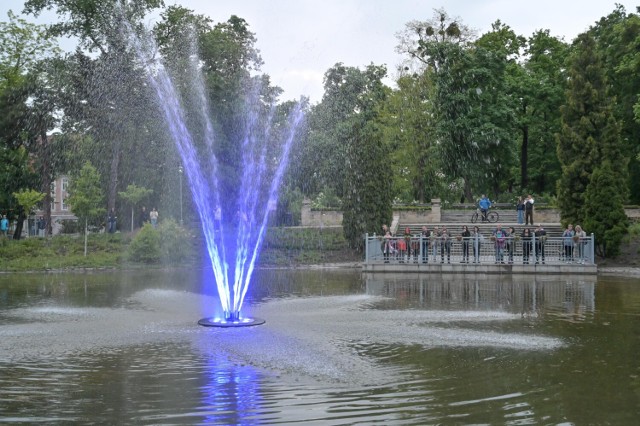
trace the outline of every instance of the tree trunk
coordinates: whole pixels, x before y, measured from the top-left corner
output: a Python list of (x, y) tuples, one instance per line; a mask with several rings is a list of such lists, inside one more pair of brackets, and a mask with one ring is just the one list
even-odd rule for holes
[(84, 255), (86, 258), (87, 254), (87, 249), (88, 231), (88, 219), (85, 219), (85, 226), (84, 245)]
[(51, 155), (50, 151), (49, 140), (46, 134), (46, 130), (42, 128), (40, 135), (42, 145), (41, 146), (41, 168), (42, 188), (41, 190), (45, 195), (43, 202), (44, 206), (44, 215), (46, 227), (45, 228), (45, 236), (49, 236), (52, 232), (51, 217), (51, 207), (52, 203), (51, 190), (52, 179), (51, 162)]
[[(522, 127), (522, 136), (521, 159), (521, 188), (524, 189), (528, 187), (528, 144), (529, 132), (528, 125), (524, 124)], [(523, 104), (523, 116), (526, 116), (526, 112), (527, 108), (526, 104)]]
[(107, 209), (108, 213), (113, 208), (115, 212), (115, 205), (117, 193), (118, 176), (119, 162), (121, 151), (121, 147), (120, 138), (116, 136), (116, 140), (113, 145), (113, 150), (111, 162), (110, 171), (108, 191)]
[(14, 240), (20, 240), (23, 228), (25, 217), (24, 213), (21, 209), (18, 215), (16, 226), (13, 237)]

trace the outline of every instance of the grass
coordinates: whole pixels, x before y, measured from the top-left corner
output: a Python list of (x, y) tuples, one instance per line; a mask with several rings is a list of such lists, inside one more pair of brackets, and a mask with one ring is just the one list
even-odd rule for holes
[[(134, 236), (128, 233), (118, 234), (88, 234), (87, 256), (84, 255), (84, 237), (80, 235), (60, 235), (47, 238), (32, 237), (21, 240), (0, 239), (0, 272), (9, 272), (90, 269), (123, 269), (152, 266), (153, 264), (132, 261), (128, 253)], [(362, 254), (351, 250), (343, 236), (341, 228), (269, 228), (265, 237), (258, 263), (264, 266), (285, 266), (357, 261), (362, 260)], [(203, 247), (202, 238), (198, 235), (189, 241), (194, 248), (192, 259), (180, 262), (181, 267), (190, 263), (195, 264), (200, 261), (199, 251)], [(162, 265), (158, 260), (157, 265)]]

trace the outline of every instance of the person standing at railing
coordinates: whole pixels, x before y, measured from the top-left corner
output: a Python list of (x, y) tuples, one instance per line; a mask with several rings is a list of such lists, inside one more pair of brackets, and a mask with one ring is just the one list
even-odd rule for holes
[(471, 236), (472, 240), (473, 248), (473, 254), (474, 258), (473, 263), (480, 263), (480, 251), (482, 243), (484, 239), (483, 235), (481, 234), (478, 226), (474, 226), (473, 231)]
[(496, 264), (500, 263), (504, 264), (504, 251), (506, 244), (506, 235), (505, 231), (501, 229), (501, 225), (497, 225), (496, 229), (493, 233), (494, 240), (495, 254), (495, 262)]
[(545, 264), (545, 245), (547, 237), (546, 235), (546, 231), (540, 223), (534, 232), (536, 244), (536, 248), (535, 255), (536, 259), (535, 263), (538, 264), (541, 256), (542, 264)]
[(463, 225), (462, 230), (460, 237), (462, 241), (462, 259), (461, 263), (469, 263), (469, 248), (471, 236), (471, 233), (466, 225)]
[(506, 242), (508, 257), (508, 262), (509, 264), (513, 264), (514, 253), (515, 249), (515, 243), (516, 233), (514, 228), (513, 227), (509, 227), (507, 231), (507, 238)]
[(583, 264), (585, 263), (585, 247), (587, 240), (587, 236), (586, 232), (582, 229), (580, 225), (576, 225), (574, 239), (576, 239), (575, 247), (577, 248), (578, 263)]
[(573, 254), (574, 242), (573, 237), (575, 236), (575, 232), (573, 229), (573, 225), (570, 223), (563, 233), (562, 237), (563, 241), (564, 251), (564, 259), (565, 263), (571, 263), (573, 260)]
[(529, 259), (532, 248), (532, 236), (531, 232), (529, 228), (525, 228), (523, 231), (521, 236), (522, 242), (523, 260), (523, 264), (529, 264)]
[(421, 250), (422, 248), (422, 263), (428, 263), (429, 259), (429, 254), (430, 232), (427, 226), (423, 225), (421, 232), (422, 244)]
[(389, 263), (389, 260), (392, 249), (392, 245), (391, 241), (392, 237), (391, 233), (387, 225), (383, 223), (382, 228), (383, 233), (381, 247), (383, 254), (384, 263)]
[(436, 264), (438, 255), (439, 255), (441, 242), (440, 241), (441, 237), (441, 233), (440, 228), (436, 226), (433, 231), (431, 235), (431, 245), (433, 253), (433, 260)]
[(449, 234), (447, 229), (443, 226), (441, 234), (441, 263), (444, 263), (444, 257), (446, 252), (447, 258), (447, 263), (450, 263), (451, 249), (451, 237)]
[(525, 225), (532, 225), (533, 227), (533, 216), (534, 200), (530, 194), (526, 197), (525, 204)]
[(518, 224), (522, 224), (524, 223), (525, 205), (524, 200), (522, 196), (521, 195), (518, 199), (516, 208), (517, 212), (517, 222)]

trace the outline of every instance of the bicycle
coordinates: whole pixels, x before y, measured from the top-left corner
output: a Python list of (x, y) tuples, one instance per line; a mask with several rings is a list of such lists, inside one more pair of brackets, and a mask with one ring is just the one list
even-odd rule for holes
[(480, 217), (481, 220), (482, 218), (482, 222), (486, 222), (493, 223), (497, 222), (499, 219), (499, 215), (496, 211), (491, 211), (487, 212), (487, 214), (486, 221), (482, 216), (482, 212), (481, 214), (480, 209), (477, 209), (472, 215), (471, 219), (471, 223), (476, 223)]

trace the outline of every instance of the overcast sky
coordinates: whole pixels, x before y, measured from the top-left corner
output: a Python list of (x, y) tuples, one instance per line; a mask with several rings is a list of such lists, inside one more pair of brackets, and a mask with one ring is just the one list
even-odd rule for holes
[[(165, 0), (165, 5), (178, 4), (210, 17), (216, 22), (225, 21), (233, 14), (245, 19), (257, 38), (257, 47), (261, 52), (264, 62), (263, 71), (271, 76), (273, 83), (285, 89), (284, 99), (296, 99), (303, 95), (310, 96), (312, 102), (320, 102), (322, 94), (322, 80), (324, 72), (338, 62), (351, 66), (362, 67), (371, 63), (387, 65), (391, 78), (402, 57), (394, 52), (398, 41), (395, 35), (404, 29), (406, 23), (412, 20), (428, 21), (433, 15), (433, 9), (443, 7), (451, 17), (459, 17), (461, 21), (481, 34), (489, 30), (492, 23), (499, 19), (521, 35), (530, 36), (536, 29), (549, 29), (552, 35), (561, 36), (570, 41), (602, 17), (613, 11), (616, 3), (623, 4), (628, 12), (635, 12), (638, 2), (622, 0), (440, 0), (436, 1), (418, 0)], [(22, 11), (23, 0), (0, 0), (0, 19), (7, 20), (7, 10)], [(38, 22), (52, 21), (56, 15), (46, 14)]]

